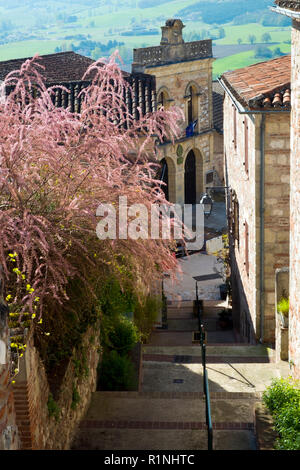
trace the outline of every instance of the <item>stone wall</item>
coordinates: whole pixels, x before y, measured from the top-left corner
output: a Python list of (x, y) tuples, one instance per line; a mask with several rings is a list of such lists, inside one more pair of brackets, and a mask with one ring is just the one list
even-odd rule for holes
[(294, 378), (300, 378), (300, 22), (294, 21), (292, 32), (292, 117), (291, 128), (292, 128), (291, 141), (291, 227), (290, 250), (291, 254), (290, 261), (290, 308), (289, 331), (289, 352)]
[(290, 224), (289, 218), (290, 170), (290, 114), (268, 114), (266, 120), (265, 145), (265, 311), (264, 315), (265, 319), (265, 340), (274, 342), (276, 325), (275, 316), (276, 305), (275, 298), (275, 288), (274, 281), (276, 269), (282, 268), (289, 265), (289, 246)]
[(133, 51), (133, 71), (141, 71), (141, 68), (148, 65), (154, 66), (155, 65), (169, 64), (179, 62), (189, 61), (202, 58), (212, 57), (212, 42), (209, 38), (209, 40), (194, 41), (190, 43), (171, 44), (135, 49)]
[(67, 365), (57, 400), (55, 401), (58, 415), (56, 420), (54, 413), (50, 414), (48, 405), (50, 396), (50, 391), (45, 369), (38, 352), (34, 345), (33, 330), (30, 331), (26, 342), (27, 346), (26, 351), (20, 363), (20, 372), (16, 379), (14, 387), (14, 396), (16, 408), (17, 423), (19, 428), (22, 449), (31, 449), (35, 450), (48, 449), (52, 450), (59, 449), (69, 449), (75, 431), (89, 404), (92, 392), (96, 391), (97, 367), (99, 360), (99, 328), (90, 327), (83, 338), (83, 347), (87, 355), (86, 362), (88, 369), (87, 376), (78, 377), (74, 366), (73, 357)]
[(9, 346), (9, 341), (8, 318), (9, 310), (5, 301), (4, 277), (1, 265), (0, 266), (0, 450), (15, 450), (19, 449), (18, 429), (16, 425), (14, 401), (13, 392), (11, 382), (11, 376), (10, 371), (11, 359), (8, 344)]
[[(240, 329), (241, 334), (251, 341), (254, 337), (259, 340), (261, 335), (260, 314), (260, 170), (261, 150), (260, 143), (261, 115), (241, 115), (235, 109), (230, 97), (226, 95), (224, 106), (224, 147), (226, 158), (226, 164), (225, 173), (227, 177), (227, 183), (235, 192), (239, 207), (239, 240), (231, 244), (233, 295), (233, 303), (236, 319), (236, 324)], [(288, 265), (289, 259), (289, 187), (290, 167), (289, 163), (290, 147), (290, 132), (289, 121), (290, 117), (288, 113), (279, 113), (265, 115), (265, 189), (264, 212), (265, 216), (264, 235), (265, 239), (264, 248), (264, 316), (263, 341), (268, 342), (275, 342), (275, 285), (274, 281), (276, 269)], [(245, 161), (245, 126), (247, 122), (248, 128), (248, 162)], [(248, 228), (248, 249), (247, 251), (245, 227)], [(233, 127), (236, 118), (236, 131)]]
[(7, 322), (5, 318), (5, 322), (0, 322), (0, 340), (5, 347), (5, 357), (2, 355), (0, 363), (0, 450), (18, 450), (19, 448), (18, 429), (16, 425), (15, 411), (13, 391), (11, 383), (10, 370), (9, 362), (10, 363), (9, 353), (7, 345), (9, 341)]
[[(239, 219), (238, 226), (239, 240), (231, 240), (230, 249), (232, 269), (232, 293), (234, 322), (241, 334), (251, 341), (259, 332), (259, 316), (257, 312), (259, 298), (258, 287), (257, 244), (258, 238), (256, 192), (257, 164), (259, 160), (259, 153), (256, 140), (256, 128), (260, 123), (260, 116), (251, 119), (247, 115), (249, 148), (248, 163), (248, 172), (246, 172), (244, 158), (244, 128), (245, 116), (237, 112), (229, 96), (226, 94), (224, 102), (224, 136), (225, 170), (226, 184), (235, 192), (239, 205)], [(248, 251), (249, 269), (247, 274), (245, 263), (246, 257), (245, 223), (248, 223)], [(236, 130), (233, 128), (236, 121)]]

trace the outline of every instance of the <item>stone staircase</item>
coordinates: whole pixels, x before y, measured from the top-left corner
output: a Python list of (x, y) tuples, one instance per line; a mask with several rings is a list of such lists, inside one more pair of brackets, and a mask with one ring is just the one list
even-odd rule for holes
[[(168, 303), (168, 329), (154, 331), (150, 343), (143, 346), (143, 369), (142, 390), (138, 392), (94, 392), (88, 412), (80, 426), (73, 443), (72, 449), (118, 450), (207, 450), (207, 433), (205, 421), (205, 403), (203, 391), (203, 375), (200, 346), (192, 343), (192, 332), (198, 329), (198, 321), (193, 315), (192, 302)], [(273, 377), (287, 374), (286, 364), (274, 364), (272, 350), (262, 345), (254, 346), (243, 344), (231, 343), (232, 332), (223, 331), (216, 337), (220, 342), (207, 344), (207, 366), (211, 399), (211, 407), (214, 432), (214, 450), (256, 450), (254, 408), (262, 393)], [(223, 308), (222, 304), (206, 305), (202, 321), (207, 325), (212, 337), (215, 332), (218, 309)]]

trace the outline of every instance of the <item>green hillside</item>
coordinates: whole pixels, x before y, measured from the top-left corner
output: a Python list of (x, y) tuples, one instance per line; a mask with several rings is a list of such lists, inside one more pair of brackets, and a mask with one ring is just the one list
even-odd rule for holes
[[(185, 23), (184, 35), (185, 41), (191, 41), (212, 38), (215, 46), (227, 46), (226, 51), (227, 57), (218, 58), (214, 64), (214, 71), (216, 75), (228, 69), (244, 66), (262, 59), (255, 52), (255, 44), (266, 42), (266, 46), (273, 51), (289, 52), (290, 20), (273, 13), (268, 9), (273, 0), (248, 0), (244, 2), (237, 0), (81, 0), (10, 0), (0, 0), (0, 60), (4, 60), (31, 56), (36, 53), (44, 54), (67, 50), (73, 50), (96, 59), (103, 56), (107, 56), (114, 50), (118, 48), (128, 70), (132, 59), (132, 48), (158, 45), (160, 41), (160, 28), (169, 17), (181, 18)], [(240, 45), (251, 44), (252, 50), (245, 51)], [(263, 39), (267, 33), (268, 41)]]

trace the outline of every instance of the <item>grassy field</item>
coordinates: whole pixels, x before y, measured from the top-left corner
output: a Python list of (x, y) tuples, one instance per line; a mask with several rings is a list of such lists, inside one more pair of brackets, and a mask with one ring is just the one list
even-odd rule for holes
[[(234, 70), (240, 68), (270, 59), (264, 58), (254, 58), (255, 52), (253, 51), (247, 51), (240, 53), (236, 54), (220, 59), (218, 59), (214, 62), (213, 71), (214, 80), (223, 73), (230, 70)], [(272, 51), (279, 46), (283, 53), (288, 54), (290, 53), (290, 45), (282, 43), (277, 45), (268, 46)]]
[(2, 61), (19, 58), (23, 58), (30, 57), (37, 53), (41, 55), (54, 53), (55, 48), (61, 44), (61, 40), (43, 40), (45, 41), (27, 40), (29, 41), (24, 41), (0, 45), (0, 61)]
[(271, 37), (271, 42), (277, 42), (281, 43), (290, 39), (291, 35), (291, 27), (266, 27), (256, 23), (250, 23), (246, 25), (237, 26), (229, 25), (225, 25), (224, 28), (226, 36), (220, 40), (216, 41), (219, 44), (236, 44), (239, 38), (242, 39), (243, 43), (249, 43), (248, 36), (252, 35), (256, 36), (256, 42), (262, 42), (261, 38), (264, 33), (269, 33)]
[[(0, 61), (16, 58), (29, 57), (36, 53), (43, 54), (54, 53), (56, 46), (63, 46), (63, 50), (69, 50), (71, 42), (78, 44), (77, 40), (64, 40), (66, 36), (82, 34), (95, 41), (106, 43), (110, 40), (115, 40), (125, 43), (125, 47), (130, 50), (134, 48), (160, 45), (160, 28), (167, 18), (174, 17), (179, 10), (194, 4), (196, 0), (175, 0), (150, 8), (130, 8), (117, 0), (112, 0), (110, 5), (106, 5), (89, 7), (84, 4), (60, 3), (60, 0), (49, 0), (43, 4), (39, 3), (31, 10), (27, 7), (12, 8), (0, 7), (0, 19), (10, 20), (18, 26), (19, 31), (33, 33), (38, 39), (22, 40), (0, 45)], [(288, 53), (290, 46), (284, 42), (290, 40), (290, 27), (265, 27), (260, 24), (253, 23), (239, 26), (229, 24), (221, 25), (225, 31), (225, 38), (213, 41), (217, 45), (237, 45), (239, 37), (243, 44), (249, 44), (249, 35), (253, 34), (256, 38), (256, 42), (261, 42), (262, 35), (267, 32), (271, 35), (271, 43), (279, 43), (268, 47), (273, 48), (279, 46), (283, 52)], [(214, 77), (227, 70), (243, 67), (261, 60), (254, 57), (254, 51), (244, 51), (214, 61)], [(122, 31), (131, 29), (131, 22), (134, 17), (137, 24), (149, 20), (145, 27), (157, 28), (159, 35), (135, 36), (121, 36)], [(217, 33), (216, 26), (204, 24), (200, 21), (187, 21), (184, 33), (194, 32), (199, 33), (204, 30), (209, 31), (212, 35)], [(77, 22), (67, 24), (57, 20), (51, 22), (57, 12), (66, 12), (77, 16)], [(39, 16), (43, 20), (43, 29), (38, 20)], [(47, 10), (49, 14), (49, 22), (45, 16)]]

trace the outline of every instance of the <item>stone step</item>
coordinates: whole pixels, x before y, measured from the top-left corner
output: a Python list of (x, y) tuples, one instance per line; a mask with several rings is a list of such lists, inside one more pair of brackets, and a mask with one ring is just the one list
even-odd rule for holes
[[(134, 450), (167, 450), (190, 451), (207, 450), (207, 431), (205, 430), (178, 427), (174, 429), (125, 429), (81, 428), (77, 434), (71, 448), (73, 450), (125, 450), (129, 451)], [(253, 430), (240, 429), (222, 430), (214, 430), (213, 437), (213, 448), (216, 450), (256, 450), (256, 444)], [(145, 455), (142, 459), (148, 459)], [(154, 463), (159, 463), (157, 459)], [(179, 464), (175, 460), (174, 464)], [(128, 459), (126, 463), (128, 466)]]
[(185, 311), (175, 310), (177, 311), (167, 312), (167, 319), (190, 319), (194, 318), (193, 313), (191, 312), (183, 312)]
[[(76, 449), (110, 450), (135, 449), (149, 450), (156, 449), (188, 449), (195, 450), (200, 449), (207, 450), (207, 433), (205, 419), (205, 406), (204, 395), (200, 393), (179, 393), (115, 392), (96, 392), (92, 395), (92, 399), (89, 409), (80, 426), (71, 448)], [(213, 394), (211, 401), (211, 407), (215, 449), (253, 449), (254, 407), (259, 397), (254, 394)], [(222, 447), (225, 442), (226, 446)]]
[(175, 319), (177, 318), (168, 318), (167, 322), (168, 326), (168, 330), (177, 331), (194, 331), (198, 330), (198, 320), (195, 318)]
[[(196, 423), (205, 422), (205, 402), (203, 393), (189, 394), (176, 393), (172, 394), (160, 393), (155, 395), (147, 393), (129, 392), (122, 394), (119, 392), (94, 392), (91, 401), (89, 408), (84, 418), (85, 422), (89, 421), (108, 422), (141, 422), (145, 423), (166, 422), (192, 422)], [(218, 423), (225, 422), (253, 422), (254, 401), (259, 399), (259, 394), (233, 394), (223, 394), (223, 398), (220, 393), (213, 395), (212, 401), (215, 405), (211, 407), (212, 421)]]
[(193, 308), (194, 302), (193, 300), (182, 300), (178, 301), (174, 300), (175, 301), (167, 301), (167, 307), (168, 309), (173, 308)]

